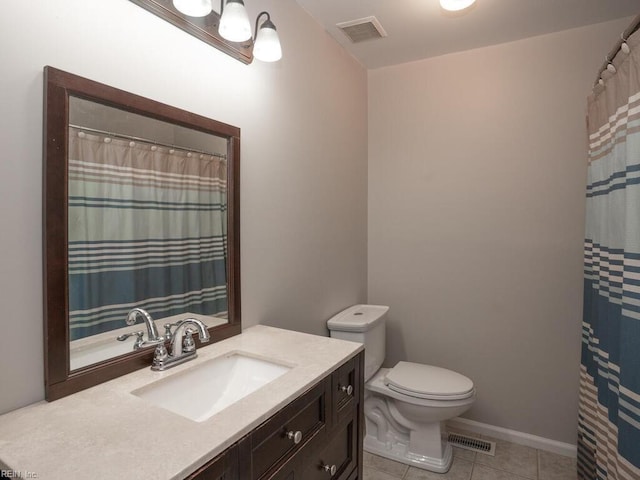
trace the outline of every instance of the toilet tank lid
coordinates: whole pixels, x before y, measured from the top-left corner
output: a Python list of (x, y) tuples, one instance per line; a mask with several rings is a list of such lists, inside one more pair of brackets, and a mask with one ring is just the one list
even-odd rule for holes
[(358, 304), (350, 307), (333, 316), (327, 323), (329, 329), (332, 330), (352, 332), (363, 332), (369, 330), (380, 321), (382, 320), (389, 309), (388, 306)]

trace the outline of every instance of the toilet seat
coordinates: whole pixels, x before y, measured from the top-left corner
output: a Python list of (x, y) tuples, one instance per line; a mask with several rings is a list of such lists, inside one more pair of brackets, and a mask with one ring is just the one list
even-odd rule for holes
[(465, 376), (453, 371), (438, 367), (408, 362), (400, 362), (387, 373), (383, 383), (391, 390), (401, 394), (416, 398), (435, 400), (459, 400), (471, 397), (475, 392), (473, 382)]

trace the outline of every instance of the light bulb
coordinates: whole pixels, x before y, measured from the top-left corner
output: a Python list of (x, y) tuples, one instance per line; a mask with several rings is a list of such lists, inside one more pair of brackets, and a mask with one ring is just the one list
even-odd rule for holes
[(266, 20), (260, 27), (256, 36), (253, 52), (254, 57), (261, 61), (268, 62), (274, 62), (280, 60), (282, 57), (282, 50), (278, 34), (274, 25), (270, 20)]
[(440, 4), (443, 9), (450, 11), (458, 11), (463, 10), (471, 6), (477, 0), (440, 0)]
[(182, 13), (188, 16), (195, 17), (203, 17), (208, 15), (212, 10), (212, 5), (211, 0), (173, 0), (173, 4), (176, 9)]
[(244, 4), (242, 0), (229, 0), (226, 4), (224, 8), (218, 29), (219, 34), (224, 38), (233, 42), (242, 42), (251, 38), (251, 26)]

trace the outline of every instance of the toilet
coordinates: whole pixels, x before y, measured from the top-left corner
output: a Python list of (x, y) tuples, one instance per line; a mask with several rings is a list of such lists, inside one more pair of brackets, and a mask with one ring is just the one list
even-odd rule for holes
[(440, 423), (457, 416), (469, 409), (475, 400), (475, 389), (472, 381), (464, 375), (439, 367), (403, 361), (399, 362), (392, 368), (381, 368), (385, 355), (385, 322), (389, 307), (373, 305), (354, 305), (332, 317), (327, 323), (331, 337), (361, 343), (365, 345), (365, 390), (364, 401), (365, 429), (364, 450), (374, 454), (413, 466), (438, 473), (446, 473), (449, 469), (453, 460), (452, 447), (443, 436)]

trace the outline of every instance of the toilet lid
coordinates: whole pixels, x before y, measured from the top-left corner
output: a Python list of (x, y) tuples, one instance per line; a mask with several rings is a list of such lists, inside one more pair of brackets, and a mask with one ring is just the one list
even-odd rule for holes
[(391, 390), (418, 398), (435, 399), (462, 399), (471, 396), (474, 390), (473, 382), (465, 376), (453, 371), (438, 367), (408, 362), (400, 362), (387, 373), (384, 382)]

